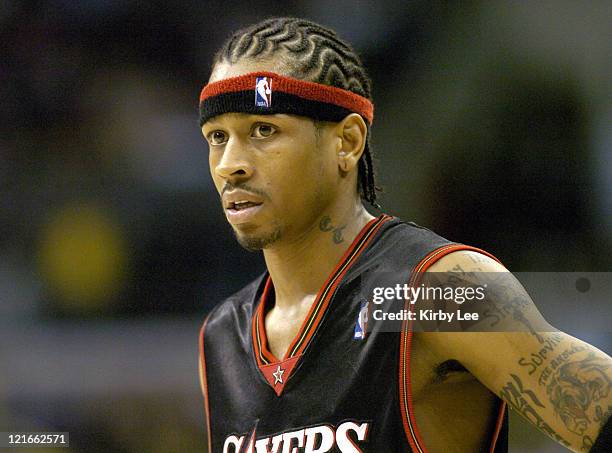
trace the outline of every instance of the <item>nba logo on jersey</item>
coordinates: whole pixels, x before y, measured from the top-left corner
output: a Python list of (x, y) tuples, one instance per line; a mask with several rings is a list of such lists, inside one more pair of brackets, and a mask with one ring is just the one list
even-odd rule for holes
[(260, 107), (271, 107), (272, 85), (272, 78), (264, 77), (256, 77), (255, 98), (255, 106)]
[(360, 309), (355, 327), (353, 339), (358, 340), (364, 340), (366, 335), (366, 328), (368, 317), (368, 303), (365, 299), (361, 301)]

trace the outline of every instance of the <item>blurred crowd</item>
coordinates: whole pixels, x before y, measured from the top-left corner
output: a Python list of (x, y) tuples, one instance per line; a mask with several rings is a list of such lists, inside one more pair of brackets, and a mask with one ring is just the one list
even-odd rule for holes
[[(303, 16), (333, 27), (361, 53), (373, 79), (375, 103), (373, 141), (385, 212), (428, 226), (448, 238), (488, 249), (511, 269), (523, 271), (610, 271), (612, 244), (612, 119), (609, 23), (612, 9), (604, 1), (579, 5), (570, 1), (526, 2), (430, 2), (319, 0), (295, 2), (198, 1), (142, 2), (134, 0), (30, 1), (4, 0), (0, 6), (0, 337), (13, 339), (0, 348), (0, 429), (71, 431), (72, 452), (204, 451), (204, 429), (195, 363), (198, 323), (212, 306), (264, 270), (261, 255), (244, 251), (233, 241), (208, 174), (207, 148), (198, 128), (197, 97), (208, 76), (213, 53), (233, 30), (275, 14)], [(88, 339), (73, 354), (92, 357), (82, 365), (90, 368), (102, 356), (118, 370), (105, 390), (55, 393), (25, 386), (28, 363), (34, 373), (48, 373), (55, 353), (67, 366), (39, 378), (59, 381), (79, 371), (65, 351), (64, 331), (76, 332), (69, 340)], [(173, 353), (190, 360), (182, 380), (121, 392), (121, 373), (139, 368), (144, 354), (163, 367)], [(123, 355), (125, 362), (112, 362), (116, 352), (129, 342), (143, 346)], [(171, 345), (159, 354), (155, 339), (161, 336)], [(45, 352), (45, 361), (34, 360), (36, 349)], [(184, 336), (171, 333), (184, 328), (194, 329)], [(141, 381), (160, 379), (153, 371)], [(124, 344), (110, 341), (127, 334)]]

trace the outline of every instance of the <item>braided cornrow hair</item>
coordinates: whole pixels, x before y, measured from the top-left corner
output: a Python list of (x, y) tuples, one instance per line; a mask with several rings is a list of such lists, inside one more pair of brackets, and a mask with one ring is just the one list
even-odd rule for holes
[[(278, 55), (286, 66), (291, 77), (337, 87), (351, 91), (372, 100), (371, 89), (371, 82), (359, 57), (349, 44), (339, 38), (334, 31), (307, 20), (295, 18), (270, 18), (254, 25), (239, 30), (228, 39), (217, 53), (213, 62), (213, 66), (221, 62), (235, 63), (244, 58), (258, 59)], [(380, 208), (376, 200), (376, 192), (380, 189), (376, 186), (373, 159), (370, 143), (370, 128), (369, 125), (365, 148), (358, 165), (358, 185), (361, 197), (375, 207)]]

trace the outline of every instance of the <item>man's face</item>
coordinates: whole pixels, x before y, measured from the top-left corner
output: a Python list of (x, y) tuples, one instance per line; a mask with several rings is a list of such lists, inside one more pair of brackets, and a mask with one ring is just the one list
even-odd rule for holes
[[(335, 195), (338, 173), (334, 147), (325, 128), (317, 132), (313, 119), (287, 114), (265, 115), (255, 115), (240, 113), (227, 113), (213, 118), (203, 125), (202, 131), (209, 144), (209, 162), (211, 174), (220, 196), (225, 214), (240, 243), (250, 249), (261, 249), (277, 244), (295, 241), (312, 229), (324, 210), (329, 206)], [(260, 65), (254, 68), (252, 63), (237, 63), (232, 65), (218, 64), (210, 81), (239, 75), (257, 70), (262, 71), (276, 69)]]

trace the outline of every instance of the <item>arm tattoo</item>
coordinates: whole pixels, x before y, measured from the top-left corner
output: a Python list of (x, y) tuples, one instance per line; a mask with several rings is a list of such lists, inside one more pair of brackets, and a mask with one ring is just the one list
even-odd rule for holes
[(564, 439), (550, 427), (532, 405), (531, 403), (538, 407), (545, 408), (543, 404), (537, 397), (533, 391), (524, 388), (522, 381), (518, 376), (511, 374), (512, 381), (509, 381), (502, 389), (500, 393), (500, 397), (507, 401), (516, 411), (542, 431), (560, 443), (569, 447), (570, 443)]
[(345, 241), (343, 237), (342, 230), (347, 226), (345, 225), (338, 227), (333, 226), (331, 222), (331, 218), (328, 216), (323, 216), (319, 223), (319, 227), (320, 231), (327, 232), (332, 231), (333, 233), (332, 239), (335, 244), (339, 244)]
[[(476, 263), (472, 266), (468, 265), (455, 264), (442, 272), (428, 273), (423, 277), (424, 285), (443, 288), (450, 287), (483, 289), (486, 297), (475, 303), (467, 303), (459, 307), (455, 304), (445, 304), (441, 300), (439, 305), (447, 310), (455, 309), (467, 312), (478, 313), (478, 319), (460, 323), (460, 330), (495, 331), (510, 332), (523, 331), (528, 332), (541, 344), (543, 348), (547, 346), (545, 337), (541, 333), (551, 329), (534, 307), (530, 297), (517, 279), (510, 272), (485, 272)], [(485, 260), (474, 254), (467, 255), (472, 261)]]
[(536, 352), (532, 352), (528, 358), (521, 357), (517, 363), (521, 366), (529, 368), (528, 372), (530, 376), (537, 371), (548, 359), (551, 353), (555, 350), (557, 345), (562, 342), (562, 335), (558, 333), (553, 333), (544, 340), (541, 344), (541, 348)]
[(589, 418), (588, 414), (592, 404), (608, 396), (612, 388), (612, 382), (606, 371), (610, 366), (607, 361), (591, 353), (582, 360), (569, 362), (559, 366), (545, 389), (556, 414), (559, 415), (568, 430), (576, 434), (583, 436), (593, 421), (603, 423), (605, 419), (601, 420), (604, 414), (601, 407), (597, 406), (593, 420)]
[(544, 339), (533, 326), (530, 320), (525, 316), (524, 311), (528, 308), (531, 303), (530, 298), (520, 283), (516, 282), (513, 276), (509, 273), (504, 273), (495, 276), (491, 273), (487, 274), (487, 277), (494, 280), (489, 285), (489, 291), (493, 293), (493, 299), (485, 311), (485, 319), (492, 319), (490, 326), (493, 326), (509, 318), (522, 324), (530, 334), (536, 338), (540, 344), (544, 344)]
[[(561, 365), (562, 365), (569, 360), (570, 356), (579, 352), (585, 351), (587, 347), (578, 343), (571, 343), (569, 347), (560, 353), (549, 362), (542, 370), (538, 378), (538, 384), (542, 386), (547, 385), (549, 380), (555, 371), (559, 369)], [(525, 362), (521, 363), (522, 357), (519, 361), (519, 365), (525, 366)], [(532, 374), (531, 369), (529, 374)]]

